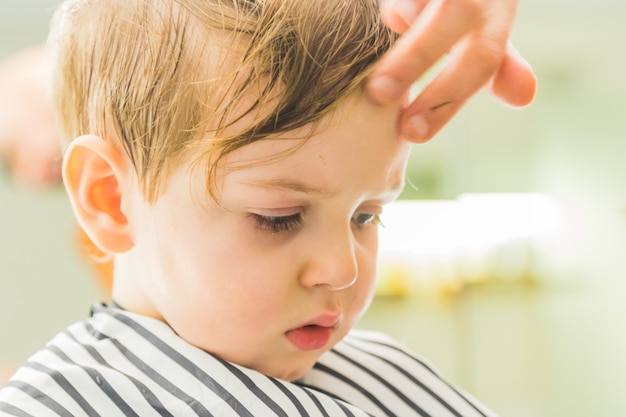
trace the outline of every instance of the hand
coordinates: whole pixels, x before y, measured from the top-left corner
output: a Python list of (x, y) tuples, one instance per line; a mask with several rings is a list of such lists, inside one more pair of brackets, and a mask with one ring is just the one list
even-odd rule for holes
[(371, 98), (379, 104), (385, 104), (405, 98), (409, 87), (448, 52), (448, 59), (440, 72), (405, 109), (400, 117), (399, 128), (402, 135), (412, 142), (424, 142), (430, 139), (439, 131), (476, 91), (488, 83), (490, 93), (506, 104), (515, 107), (525, 106), (533, 100), (536, 90), (536, 78), (530, 66), (508, 41), (517, 6), (517, 0), (385, 0), (381, 6), (381, 15), (386, 24), (401, 36), (391, 50), (387, 52), (375, 66), (368, 82), (368, 91)]
[(18, 183), (39, 186), (61, 182), (61, 149), (57, 134), (53, 107), (49, 89), (51, 73), (51, 67), (41, 47), (23, 51), (9, 58), (0, 64), (0, 156), (5, 160), (12, 175)]

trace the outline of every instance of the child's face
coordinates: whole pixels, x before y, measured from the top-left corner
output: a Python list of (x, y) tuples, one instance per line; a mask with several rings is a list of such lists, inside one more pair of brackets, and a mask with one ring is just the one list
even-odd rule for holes
[(294, 140), (265, 140), (243, 147), (227, 157), (228, 168), (260, 160), (260, 165), (234, 170), (217, 178), (219, 204), (207, 197), (203, 169), (197, 169), (189, 180), (189, 165), (182, 166), (174, 173), (169, 187), (152, 206), (136, 198), (133, 251), (140, 258), (133, 273), (141, 277), (145, 300), (154, 315), (167, 322), (183, 338), (195, 346), (230, 361), (282, 379), (293, 380), (307, 372), (319, 357), (342, 338), (361, 316), (373, 296), (377, 248), (377, 217), (385, 204), (396, 198), (402, 187), (409, 146), (396, 136), (397, 109), (375, 107), (362, 98), (344, 103), (330, 123), (289, 156), (268, 160), (273, 155), (294, 147)]

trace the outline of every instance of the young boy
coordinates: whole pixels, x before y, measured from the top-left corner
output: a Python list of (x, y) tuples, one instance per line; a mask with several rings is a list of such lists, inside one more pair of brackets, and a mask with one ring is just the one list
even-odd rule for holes
[(372, 63), (391, 46), (395, 37), (379, 19), (377, 0), (107, 0), (69, 0), (57, 12), (51, 37), (56, 59), (56, 100), (62, 136), (68, 140), (62, 174), (78, 221), (95, 244), (114, 258), (113, 303), (95, 306), (91, 317), (66, 329), (29, 360), (0, 392), (0, 415), (31, 416), (127, 415), (298, 416), (484, 416), (493, 414), (439, 378), (428, 366), (382, 335), (351, 330), (371, 300), (374, 288), (378, 219), (384, 206), (401, 191), (409, 146), (397, 133), (399, 106), (375, 107), (364, 97), (363, 82)]

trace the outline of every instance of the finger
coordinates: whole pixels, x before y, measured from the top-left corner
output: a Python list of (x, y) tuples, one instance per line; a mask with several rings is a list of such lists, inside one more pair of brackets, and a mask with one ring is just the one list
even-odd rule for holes
[(402, 34), (410, 27), (426, 4), (428, 0), (386, 0), (381, 4), (380, 11), (382, 19), (388, 27), (397, 33)]
[[(466, 39), (450, 56), (449, 60), (441, 71), (411, 104), (404, 111), (400, 119), (400, 132), (407, 139), (414, 142), (424, 142), (432, 138), (458, 111), (465, 103), (473, 95), (488, 82), (491, 77), (499, 68), (504, 52), (499, 46), (501, 42), (491, 40), (487, 41), (481, 36), (476, 36)], [(506, 41), (501, 43), (506, 46)], [(489, 47), (486, 43), (492, 43)]]
[(512, 45), (509, 45), (506, 55), (496, 74), (492, 78), (489, 85), (489, 90), (492, 95), (504, 103), (514, 107), (523, 107), (531, 103), (536, 95), (537, 85), (537, 79), (530, 65), (519, 53)]
[(399, 99), (420, 76), (450, 50), (452, 46), (472, 28), (476, 27), (476, 20), (480, 18), (480, 11), (474, 2), (458, 1), (446, 1), (429, 3), (411, 27), (381, 59), (374, 68), (368, 83), (368, 90), (372, 99), (379, 104), (386, 104)]

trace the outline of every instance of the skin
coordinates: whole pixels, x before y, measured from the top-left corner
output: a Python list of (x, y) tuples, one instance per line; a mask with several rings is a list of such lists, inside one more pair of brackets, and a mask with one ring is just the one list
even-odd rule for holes
[(381, 6), (381, 14), (386, 24), (393, 30), (402, 35), (392, 49), (378, 62), (369, 79), (368, 91), (373, 101), (382, 105), (403, 99), (410, 86), (445, 56), (445, 61), (437, 75), (406, 107), (399, 120), (400, 129), (404, 137), (414, 142), (424, 142), (430, 139), (454, 116), (473, 94), (486, 85), (491, 94), (505, 104), (514, 107), (522, 107), (532, 102), (536, 93), (537, 81), (531, 67), (508, 40), (517, 9), (517, 0), (385, 0)]
[[(171, 176), (168, 187), (153, 205), (145, 202), (127, 160), (113, 145), (93, 136), (80, 137), (70, 146), (65, 160), (64, 177), (79, 222), (98, 246), (115, 255), (114, 299), (126, 309), (167, 322), (185, 341), (232, 362), (281, 379), (292, 380), (303, 376), (323, 354), (346, 335), (366, 309), (374, 293), (378, 228), (376, 220), (384, 205), (396, 198), (401, 190), (410, 144), (398, 136), (396, 123), (399, 107), (377, 107), (360, 95), (341, 105), (304, 144), (284, 157), (274, 157), (299, 145), (300, 140), (267, 140), (247, 145), (227, 157), (216, 180), (219, 203), (207, 196), (204, 169), (193, 169), (191, 159), (183, 163)], [(290, 330), (331, 319), (331, 336), (321, 347), (302, 349), (289, 339)], [(285, 136), (291, 138), (306, 135), (308, 127)]]

